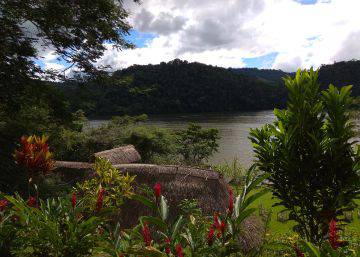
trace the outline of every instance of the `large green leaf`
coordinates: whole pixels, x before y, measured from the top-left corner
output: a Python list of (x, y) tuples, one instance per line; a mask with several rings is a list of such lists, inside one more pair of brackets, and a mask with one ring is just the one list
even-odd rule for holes
[(164, 196), (161, 196), (160, 203), (160, 214), (163, 221), (165, 221), (167, 219), (169, 210), (167, 203), (167, 202)]

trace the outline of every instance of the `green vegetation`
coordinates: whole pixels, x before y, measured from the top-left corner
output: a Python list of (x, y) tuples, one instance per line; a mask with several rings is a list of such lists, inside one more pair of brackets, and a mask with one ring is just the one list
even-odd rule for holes
[(280, 83), (274, 85), (266, 83), (257, 78), (248, 76), (226, 69), (198, 63), (190, 63), (176, 59), (170, 62), (157, 65), (133, 66), (123, 70), (115, 71), (110, 80), (98, 82), (94, 81), (84, 83), (72, 82), (56, 85), (63, 92), (69, 100), (74, 111), (78, 109), (83, 109), (88, 116), (107, 116), (128, 114), (153, 113), (183, 113), (229, 111), (270, 109), (276, 106), (280, 107), (284, 101), (286, 93)]
[(352, 100), (350, 96), (351, 86), (344, 87), (339, 91), (332, 84), (327, 91), (319, 92), (320, 86), (317, 79), (318, 74), (312, 70), (308, 72), (299, 70), (294, 79), (289, 77), (284, 81), (289, 93), (289, 99), (286, 110), (275, 110), (276, 119), (273, 125), (267, 125), (262, 128), (251, 130), (250, 138), (254, 146), (256, 157), (256, 163), (261, 171), (270, 175), (269, 179), (273, 193), (280, 200), (279, 204), (285, 207), (289, 212), (289, 219), (296, 222), (294, 230), (311, 242), (320, 244), (328, 232), (328, 225), (330, 220), (337, 219), (347, 211), (353, 210), (356, 206), (354, 200), (358, 195), (358, 187), (360, 182), (359, 173), (359, 153), (354, 150), (350, 141), (355, 134), (354, 126), (350, 119), (349, 110)]

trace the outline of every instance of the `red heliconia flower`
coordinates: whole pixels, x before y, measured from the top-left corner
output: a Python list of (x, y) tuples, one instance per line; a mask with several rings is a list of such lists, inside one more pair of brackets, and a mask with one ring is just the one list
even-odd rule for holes
[(48, 138), (44, 136), (40, 137), (34, 136), (25, 136), (21, 137), (20, 144), (21, 142), (21, 147), (15, 151), (13, 155), (15, 160), (17, 164), (22, 166), (26, 168), (28, 172), (29, 179), (31, 179), (34, 173), (40, 172), (44, 174), (48, 173), (53, 169), (54, 163), (52, 158), (52, 154), (49, 150), (49, 147), (47, 142)]
[(210, 247), (213, 243), (214, 233), (214, 229), (213, 225), (209, 227), (211, 228), (210, 229), (207, 236), (207, 242)]
[(154, 189), (154, 195), (157, 197), (155, 198), (159, 198), (161, 195), (161, 185), (160, 183), (156, 183), (154, 186), (153, 191)]
[(176, 247), (176, 251), (177, 257), (184, 257), (184, 256), (181, 244), (178, 244)]
[(329, 241), (332, 247), (332, 248), (336, 250), (339, 246), (339, 237), (337, 231), (337, 227), (335, 219), (333, 219), (330, 221), (329, 228)]
[(96, 206), (96, 210), (98, 213), (101, 209), (103, 204), (103, 199), (105, 191), (105, 189), (101, 187), (99, 190), (97, 201)]
[(71, 199), (72, 207), (75, 208), (77, 200), (77, 197), (75, 193), (73, 193)]
[(143, 234), (144, 241), (146, 246), (151, 246), (151, 240), (152, 242), (150, 230), (148, 226), (148, 223), (146, 222), (144, 222), (143, 227), (142, 236)]
[(6, 199), (2, 199), (1, 201), (0, 199), (0, 211), (4, 211), (7, 205), (8, 205), (8, 201)]
[[(170, 247), (166, 246), (168, 247), (165, 247), (165, 251), (168, 256), (171, 252), (171, 251)], [(172, 244), (171, 243), (170, 237), (169, 239), (168, 236), (165, 240), (165, 244), (168, 245)]]
[(296, 244), (293, 246), (293, 248), (295, 252), (297, 257), (305, 257), (304, 253), (300, 250)]
[(225, 221), (221, 221), (220, 227), (219, 228), (221, 236), (222, 235), (224, 235), (226, 227), (226, 225)]
[(36, 198), (32, 196), (30, 196), (27, 201), (28, 206), (32, 207), (36, 207), (37, 203), (36, 202)]
[(231, 188), (230, 187), (228, 188), (229, 198), (228, 213), (230, 216), (233, 213), (234, 205), (233, 192)]

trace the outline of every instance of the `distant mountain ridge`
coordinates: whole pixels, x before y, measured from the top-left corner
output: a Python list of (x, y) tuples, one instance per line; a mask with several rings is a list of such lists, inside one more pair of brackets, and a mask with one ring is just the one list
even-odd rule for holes
[[(111, 80), (105, 83), (94, 81), (79, 85), (75, 82), (62, 84), (60, 88), (69, 100), (74, 111), (80, 109), (84, 110), (87, 115), (94, 116), (105, 116), (146, 113), (148, 114), (177, 113), (240, 111), (271, 109), (275, 107), (283, 107), (286, 101), (286, 92), (282, 78), (288, 75), (292, 76), (295, 74), (277, 70), (251, 68), (229, 69), (194, 62), (192, 63), (176, 59), (167, 63), (164, 62), (156, 65), (134, 65), (125, 69), (115, 71), (112, 75)], [(332, 82), (335, 86), (342, 86), (350, 84), (354, 85), (353, 96), (360, 96), (360, 61), (350, 61), (320, 66), (319, 77), (324, 89)]]

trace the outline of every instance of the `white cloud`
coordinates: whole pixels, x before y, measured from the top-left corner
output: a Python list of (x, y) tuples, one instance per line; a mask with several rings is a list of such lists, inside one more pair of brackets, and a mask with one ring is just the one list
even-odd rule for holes
[(360, 51), (358, 45), (360, 37), (360, 20), (358, 12), (360, 5), (360, 0), (322, 0), (313, 5), (304, 5), (292, 0), (198, 0), (194, 1), (184, 0), (143, 0), (143, 4), (139, 5), (128, 2), (126, 3), (132, 14), (129, 22), (140, 32), (156, 33), (157, 37), (148, 41), (145, 47), (133, 50), (126, 50), (118, 52), (110, 47), (98, 64), (109, 64), (115, 69), (126, 67), (133, 64), (139, 64), (158, 63), (178, 58), (226, 67), (240, 67), (244, 66), (242, 59), (256, 57), (275, 52), (279, 52), (272, 67), (292, 71), (299, 67), (306, 68), (313, 66), (317, 67), (321, 64), (356, 58), (360, 58)]

